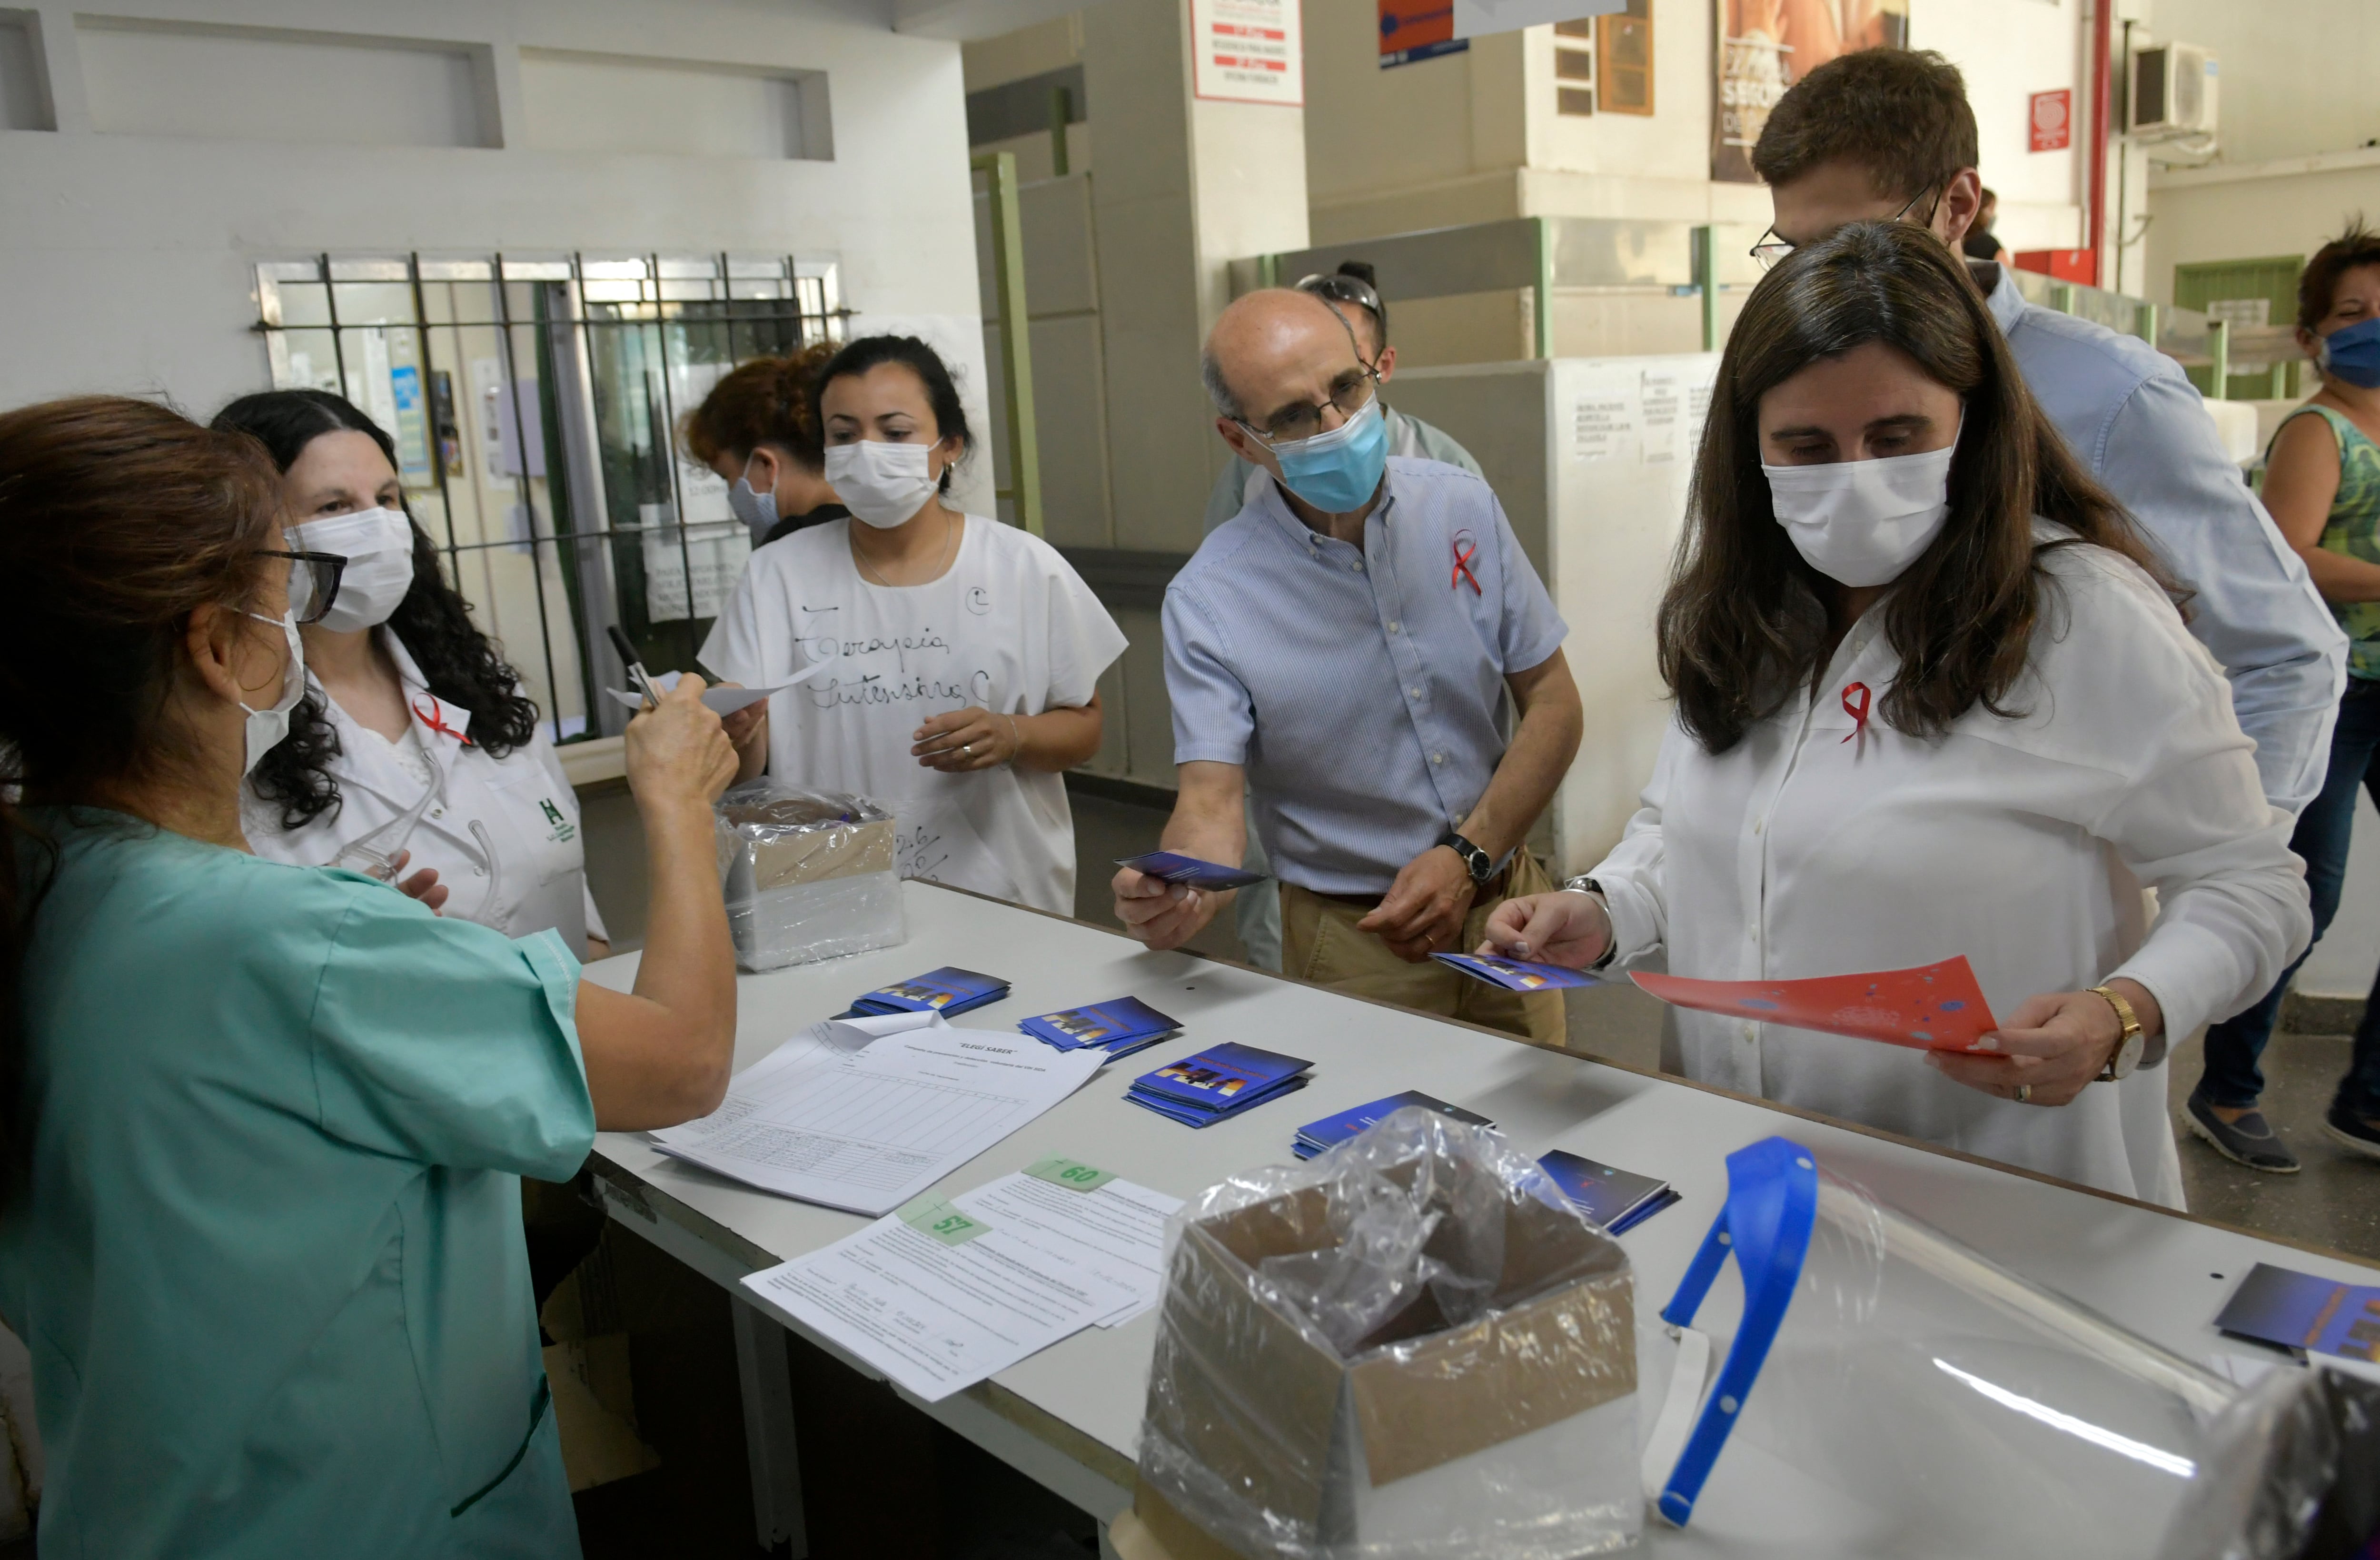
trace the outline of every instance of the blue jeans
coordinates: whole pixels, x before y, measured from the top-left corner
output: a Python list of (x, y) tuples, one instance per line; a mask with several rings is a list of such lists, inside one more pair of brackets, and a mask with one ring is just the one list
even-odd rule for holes
[[(2368, 789), (2380, 804), (2380, 682), (2351, 677), (2339, 708), (2324, 788), (2299, 818), (2290, 847), (2305, 862), (2315, 942), (2319, 942), (2338, 907), (2347, 869), (2358, 790)], [(2264, 1087), (2258, 1061), (2276, 1023), (2286, 993), (2304, 955), (2257, 1004), (2231, 1018), (2209, 1027), (2204, 1041), (2204, 1068), (2197, 1090), (2208, 1103), (2227, 1109), (2255, 1106)], [(2380, 1117), (2380, 974), (2376, 979), (2354, 1041), (2350, 1071), (2338, 1087), (2335, 1105), (2362, 1117)]]

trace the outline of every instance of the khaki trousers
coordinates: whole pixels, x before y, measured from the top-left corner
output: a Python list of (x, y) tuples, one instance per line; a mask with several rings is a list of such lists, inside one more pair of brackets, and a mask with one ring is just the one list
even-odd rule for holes
[[(1284, 973), (1328, 988), (1504, 1030), (1534, 1044), (1561, 1050), (1567, 1033), (1561, 993), (1515, 993), (1487, 984), (1432, 959), (1415, 965), (1399, 958), (1379, 937), (1355, 929), (1369, 909), (1284, 883), (1280, 885)], [(1481, 944), (1488, 917), (1504, 897), (1548, 892), (1555, 886), (1536, 860), (1524, 850), (1516, 853), (1508, 872), (1504, 895), (1475, 904), (1467, 915), (1456, 951), (1469, 953)]]

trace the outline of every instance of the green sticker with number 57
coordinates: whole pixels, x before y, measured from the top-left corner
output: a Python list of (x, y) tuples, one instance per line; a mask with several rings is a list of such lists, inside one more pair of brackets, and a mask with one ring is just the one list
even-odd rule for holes
[(898, 1210), (898, 1217), (920, 1233), (949, 1246), (961, 1245), (988, 1231), (989, 1226), (960, 1212), (941, 1197), (929, 1194), (916, 1200)]
[(1114, 1173), (1099, 1169), (1071, 1159), (1052, 1156), (1026, 1167), (1026, 1174), (1074, 1190), (1090, 1192), (1116, 1178)]

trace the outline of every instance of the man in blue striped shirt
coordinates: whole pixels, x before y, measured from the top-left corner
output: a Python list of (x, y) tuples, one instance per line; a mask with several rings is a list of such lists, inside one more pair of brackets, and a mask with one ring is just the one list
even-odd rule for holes
[[(1573, 758), (1584, 727), (1579, 697), (1560, 648), (1566, 630), (1485, 481), (1449, 464), (1387, 455), (1374, 372), (1346, 318), (1324, 299), (1275, 288), (1235, 300), (1215, 324), (1203, 367), (1224, 441), (1273, 479), (1206, 542), (1168, 589), (1162, 622), (1180, 788), (1162, 847), (1225, 864), (1241, 861), (1247, 798), (1280, 884), (1286, 973), (1352, 993), (1490, 1025), (1555, 1047), (1564, 1036), (1559, 994), (1501, 993), (1429, 960), (1431, 953), (1475, 947), (1496, 903), (1551, 885), (1522, 845)], [(1118, 917), (1151, 947), (1172, 948), (1194, 934), (1230, 896), (1165, 884), (1126, 868), (1115, 879)]]

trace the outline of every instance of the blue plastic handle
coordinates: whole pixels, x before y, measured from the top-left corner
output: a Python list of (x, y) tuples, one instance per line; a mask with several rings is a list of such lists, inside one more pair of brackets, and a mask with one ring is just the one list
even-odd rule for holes
[(1729, 1196), (1661, 1318), (1673, 1326), (1688, 1326), (1731, 1250), (1745, 1290), (1742, 1320), (1658, 1503), (1664, 1517), (1683, 1528), (1764, 1363), (1794, 1294), (1808, 1251), (1816, 1215), (1818, 1179), (1815, 1159), (1807, 1150), (1785, 1138), (1771, 1136), (1728, 1155)]

